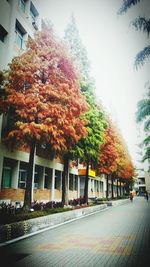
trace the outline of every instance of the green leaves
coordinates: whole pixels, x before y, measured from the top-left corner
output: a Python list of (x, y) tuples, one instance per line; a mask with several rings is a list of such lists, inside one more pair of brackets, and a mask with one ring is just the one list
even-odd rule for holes
[(118, 12), (119, 16), (120, 15), (127, 12), (129, 8), (130, 8), (135, 5), (142, 0), (123, 0), (123, 3), (121, 7)]
[(137, 123), (145, 122), (144, 123), (144, 129), (147, 135), (145, 139), (144, 138), (143, 144), (145, 147), (145, 154), (143, 158), (143, 162), (144, 161), (150, 158), (150, 146), (149, 148), (150, 140), (150, 134), (149, 136), (150, 128), (150, 88), (149, 86), (147, 93), (147, 97), (139, 101), (137, 105), (136, 119)]
[(139, 66), (143, 66), (146, 60), (150, 55), (150, 46), (146, 46), (148, 47), (143, 48), (143, 50), (142, 50), (138, 53), (137, 54), (135, 59), (135, 63), (134, 64), (136, 69), (138, 69)]
[(64, 38), (72, 55), (73, 60), (76, 66), (79, 78), (82, 81), (89, 81), (90, 62), (89, 61), (87, 55), (86, 47), (83, 45), (79, 35), (79, 32), (77, 28), (76, 23), (74, 16), (75, 15), (72, 15), (65, 31), (65, 35)]
[(137, 105), (138, 110), (136, 114), (137, 122), (141, 122), (143, 120), (148, 116), (149, 116), (150, 112), (150, 99), (143, 99), (139, 101)]
[(132, 24), (137, 30), (144, 31), (142, 32), (147, 33), (148, 38), (149, 37), (150, 31), (150, 20), (148, 20), (144, 17), (140, 17), (136, 18), (133, 22), (132, 20)]
[(103, 142), (104, 138), (104, 128), (105, 122), (100, 110), (97, 109), (96, 104), (94, 106), (94, 100), (93, 96), (86, 92), (86, 98), (89, 105), (89, 110), (84, 114), (85, 118), (87, 121), (86, 127), (87, 131), (87, 136), (83, 138), (81, 138), (75, 147), (74, 150), (77, 157), (80, 157), (83, 162), (86, 162), (87, 160), (91, 162), (97, 162), (98, 158), (98, 154), (100, 145)]
[[(139, 16), (131, 22), (131, 25), (135, 27), (137, 31), (138, 30), (143, 31), (143, 33), (147, 33), (148, 38), (149, 37), (150, 31), (150, 20), (145, 18), (146, 17)], [(134, 65), (137, 70), (140, 66), (143, 66), (146, 60), (150, 55), (150, 46), (148, 45), (147, 45), (136, 55)], [(127, 12), (129, 8), (130, 8), (134, 5), (135, 5), (142, 0), (123, 0), (123, 3), (121, 8), (119, 9), (118, 14), (120, 15)]]

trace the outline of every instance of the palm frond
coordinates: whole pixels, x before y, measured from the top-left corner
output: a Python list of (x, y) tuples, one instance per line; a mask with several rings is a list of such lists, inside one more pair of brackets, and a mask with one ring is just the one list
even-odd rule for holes
[(136, 69), (138, 69), (139, 66), (143, 66), (145, 62), (145, 60), (149, 57), (150, 53), (150, 46), (148, 46), (146, 47), (137, 54), (135, 59), (135, 63), (134, 64)]
[(149, 119), (145, 121), (144, 126), (144, 131), (146, 132), (150, 130), (150, 119)]
[(150, 158), (150, 148), (149, 146), (146, 150), (145, 155), (143, 157), (142, 162), (146, 161), (144, 160), (149, 160)]
[(150, 143), (150, 136), (148, 136), (144, 139), (143, 144), (147, 147)]
[(138, 122), (140, 122), (144, 120), (144, 118), (145, 120), (147, 116), (150, 116), (150, 99), (143, 99), (139, 101), (137, 105), (136, 120)]
[(148, 20), (144, 17), (139, 17), (137, 18), (133, 21), (130, 23), (137, 29), (135, 30), (139, 30), (147, 33), (147, 34), (149, 38), (150, 30), (150, 20)]
[(142, 0), (123, 0), (123, 3), (121, 7), (118, 11), (118, 13), (117, 11), (118, 15), (120, 15), (127, 12), (129, 8), (133, 5), (135, 5)]

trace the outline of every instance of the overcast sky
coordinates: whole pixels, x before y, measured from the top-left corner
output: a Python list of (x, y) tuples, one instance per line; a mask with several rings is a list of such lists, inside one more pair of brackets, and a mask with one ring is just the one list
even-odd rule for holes
[(138, 136), (137, 125), (135, 121), (135, 113), (137, 109), (137, 102), (145, 95), (145, 89), (144, 87), (149, 78), (149, 73), (150, 65), (148, 60), (145, 65), (137, 71), (133, 66), (136, 53), (140, 51), (148, 42), (146, 35), (135, 30), (130, 24), (134, 17), (150, 14), (150, 0), (144, 0), (136, 6), (131, 8), (127, 13), (121, 16), (117, 16), (117, 11), (121, 6), (122, 0), (41, 0), (43, 4), (43, 13), (44, 17), (49, 18), (52, 22), (56, 31), (60, 36), (64, 36), (64, 31), (69, 21), (70, 17), (73, 11), (75, 17), (81, 40), (86, 48), (91, 65), (91, 72), (96, 84), (96, 93), (99, 98), (108, 111), (111, 113), (112, 117), (117, 123), (127, 144), (129, 151), (134, 163), (137, 165), (138, 154), (137, 153)]

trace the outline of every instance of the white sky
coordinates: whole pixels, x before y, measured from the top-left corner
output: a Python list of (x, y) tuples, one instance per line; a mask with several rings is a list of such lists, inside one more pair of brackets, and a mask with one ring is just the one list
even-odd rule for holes
[(144, 84), (148, 81), (150, 65), (148, 60), (145, 65), (137, 71), (133, 67), (134, 60), (136, 53), (148, 44), (148, 40), (145, 34), (135, 30), (133, 27), (129, 26), (131, 20), (135, 17), (150, 14), (150, 0), (144, 0), (136, 6), (131, 8), (127, 13), (121, 16), (117, 16), (117, 12), (121, 5), (123, 0), (41, 0), (43, 5), (43, 12), (44, 16), (50, 19), (54, 25), (55, 30), (60, 36), (64, 36), (64, 31), (69, 21), (70, 17), (73, 11), (75, 17), (81, 40), (86, 48), (91, 65), (91, 74), (95, 80), (96, 86), (96, 94), (102, 102), (105, 107), (112, 115), (111, 117), (116, 121), (128, 146), (129, 151), (134, 163), (137, 165), (138, 154), (137, 153), (138, 149), (137, 145), (139, 141), (137, 138), (138, 134), (137, 127), (138, 126), (135, 122), (135, 114), (138, 101), (144, 96), (145, 92)]

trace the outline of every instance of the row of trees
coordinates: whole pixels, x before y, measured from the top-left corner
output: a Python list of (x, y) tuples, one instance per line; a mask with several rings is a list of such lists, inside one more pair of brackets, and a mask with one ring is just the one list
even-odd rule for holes
[(0, 100), (0, 112), (6, 114), (11, 118), (11, 122), (3, 134), (3, 141), (9, 146), (16, 149), (24, 148), (29, 150), (29, 163), (24, 202), (24, 210), (30, 209), (32, 197), (32, 187), (34, 176), (34, 165), (36, 150), (43, 150), (45, 155), (49, 157), (54, 158), (58, 156), (62, 158), (64, 163), (64, 170), (62, 180), (62, 200), (63, 204), (68, 203), (68, 170), (70, 161), (80, 160), (86, 167), (86, 174), (84, 196), (85, 194), (85, 201), (88, 202), (88, 172), (89, 168), (94, 168), (98, 174), (105, 173), (111, 175), (113, 181), (114, 178), (122, 178), (131, 181), (134, 175), (134, 169), (124, 141), (101, 104), (97, 103), (94, 93), (94, 84), (89, 74), (89, 69), (88, 60), (85, 49), (82, 45), (75, 23), (73, 15), (65, 33), (65, 41), (60, 39), (55, 33), (53, 28), (49, 22), (44, 22), (42, 28), (42, 32), (36, 32), (34, 38), (28, 40), (26, 51), (20, 55), (13, 58), (8, 70), (4, 71), (1, 75), (1, 88), (3, 88)]

